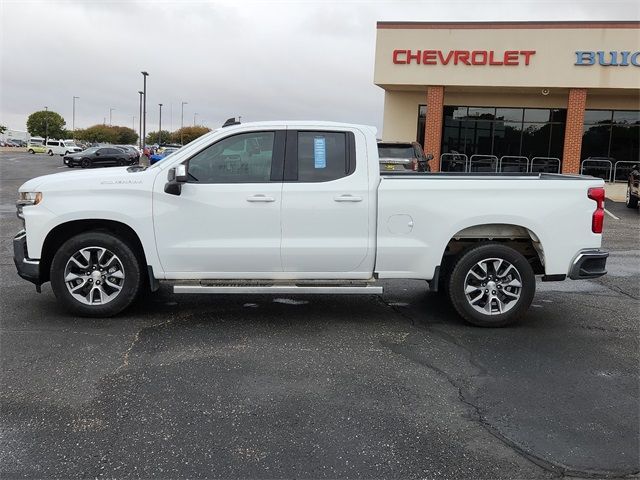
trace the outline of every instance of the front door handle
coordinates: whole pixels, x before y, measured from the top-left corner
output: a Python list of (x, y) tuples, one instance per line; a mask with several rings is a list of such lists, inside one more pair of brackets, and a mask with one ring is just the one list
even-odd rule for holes
[(247, 197), (247, 201), (250, 202), (254, 203), (259, 202), (266, 203), (273, 202), (275, 201), (274, 197), (263, 195), (265, 194), (258, 194), (251, 196)]
[(349, 194), (345, 194), (334, 197), (334, 201), (339, 202), (360, 202), (363, 200), (362, 197)]

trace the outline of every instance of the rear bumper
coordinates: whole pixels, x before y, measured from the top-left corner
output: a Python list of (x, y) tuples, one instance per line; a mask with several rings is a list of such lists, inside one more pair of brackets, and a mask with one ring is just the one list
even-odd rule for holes
[(589, 249), (580, 251), (573, 261), (569, 274), (569, 278), (576, 280), (579, 279), (587, 279), (600, 277), (606, 274), (606, 261), (609, 254), (607, 251), (598, 249)]
[(31, 282), (38, 286), (42, 284), (40, 277), (40, 264), (39, 260), (32, 260), (27, 257), (26, 239), (26, 233), (23, 229), (13, 238), (14, 260), (18, 274), (22, 278)]

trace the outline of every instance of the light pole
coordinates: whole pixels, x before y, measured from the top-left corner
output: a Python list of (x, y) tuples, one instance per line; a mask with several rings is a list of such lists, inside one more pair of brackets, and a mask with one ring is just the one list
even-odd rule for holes
[(159, 103), (159, 125), (158, 138), (158, 142), (159, 146), (161, 145), (162, 125), (162, 108), (163, 104), (161, 103)]
[(146, 89), (147, 77), (149, 73), (145, 71), (140, 72), (143, 76), (143, 110), (142, 114), (143, 118), (142, 123), (142, 138), (146, 140), (146, 108), (147, 94)]
[(142, 136), (142, 115), (143, 91), (139, 91), (139, 128), (138, 132), (139, 136), (139, 140), (140, 148), (143, 149), (143, 142), (144, 140)]
[(116, 109), (112, 107), (110, 107), (109, 110), (109, 117), (110, 123), (109, 121), (109, 126), (112, 126), (112, 111)]
[(81, 98), (77, 96), (73, 96), (73, 100), (72, 119), (72, 127), (73, 137), (75, 140), (75, 107), (76, 99), (77, 99)]
[(188, 104), (188, 102), (181, 101), (181, 144), (184, 145), (183, 137), (184, 119), (184, 105)]
[(196, 124), (196, 118), (198, 115), (198, 114), (196, 111), (194, 114), (194, 118), (193, 125), (195, 128)]
[[(48, 114), (46, 114), (45, 119), (45, 147), (48, 141)], [(45, 112), (48, 112), (48, 108), (49, 107), (45, 106)]]

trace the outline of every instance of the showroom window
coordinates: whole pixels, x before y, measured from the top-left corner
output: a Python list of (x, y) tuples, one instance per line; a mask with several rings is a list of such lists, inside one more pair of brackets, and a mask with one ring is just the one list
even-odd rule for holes
[(589, 110), (585, 110), (581, 156), (581, 162), (588, 161), (584, 166), (584, 173), (600, 176), (608, 179), (614, 176), (616, 180), (625, 180), (633, 164), (638, 162), (640, 157), (640, 111)]
[[(441, 152), (453, 154), (458, 153), (466, 154), (469, 158), (473, 155), (492, 155), (498, 158), (505, 156), (523, 156), (529, 159), (536, 157), (547, 157), (562, 158), (566, 117), (566, 109), (511, 108), (466, 106), (445, 106), (443, 114), (443, 126)], [(425, 120), (420, 109), (418, 123)], [(424, 128), (418, 140), (424, 142)], [(551, 171), (557, 171), (557, 162), (551, 167)]]

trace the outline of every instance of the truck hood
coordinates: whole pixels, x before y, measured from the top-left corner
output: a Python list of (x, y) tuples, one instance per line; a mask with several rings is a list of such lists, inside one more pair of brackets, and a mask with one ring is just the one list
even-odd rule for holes
[(76, 186), (83, 190), (106, 185), (119, 185), (142, 183), (146, 172), (145, 170), (129, 171), (130, 167), (110, 167), (106, 168), (76, 170), (46, 175), (34, 178), (26, 182), (19, 188), (19, 192), (34, 191), (46, 191), (49, 186), (54, 187), (58, 187), (62, 184), (71, 191)]

